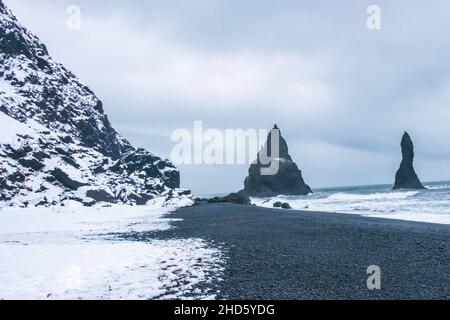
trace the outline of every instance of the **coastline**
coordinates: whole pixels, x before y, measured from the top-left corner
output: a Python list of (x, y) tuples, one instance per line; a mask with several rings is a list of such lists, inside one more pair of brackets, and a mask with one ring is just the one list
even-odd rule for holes
[[(280, 300), (303, 299), (450, 299), (450, 227), (445, 225), (367, 217), (346, 214), (292, 210), (284, 211), (253, 206), (242, 206), (230, 204), (209, 204), (179, 209), (168, 217), (182, 220), (171, 222), (175, 228), (157, 233), (130, 233), (125, 236), (130, 240), (141, 240), (151, 238), (168, 239), (201, 238), (210, 243), (220, 246), (227, 257), (222, 275), (211, 284), (218, 292), (217, 299), (275, 299)], [(367, 267), (377, 264), (381, 270), (381, 290), (371, 291), (367, 288)]]
[(450, 225), (450, 185), (448, 181), (426, 182), (426, 189), (418, 190), (407, 189), (393, 190), (391, 185), (375, 185), (340, 187), (315, 190), (315, 193), (307, 196), (280, 196), (269, 198), (251, 198), (252, 203), (265, 208), (272, 208), (276, 202), (287, 203), (296, 210), (315, 212), (328, 212), (358, 215), (369, 217), (442, 224)]

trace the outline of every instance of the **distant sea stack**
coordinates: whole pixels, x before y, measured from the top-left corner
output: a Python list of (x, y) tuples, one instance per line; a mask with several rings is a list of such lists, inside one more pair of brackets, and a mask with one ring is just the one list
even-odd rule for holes
[[(298, 167), (293, 161), (290, 155), (287, 143), (281, 134), (276, 124), (269, 135), (266, 143), (258, 154), (255, 163), (251, 165), (248, 176), (245, 180), (245, 189), (242, 191), (250, 196), (261, 197), (268, 197), (280, 195), (306, 195), (312, 193), (311, 188), (306, 184)], [(275, 160), (279, 166), (277, 173), (273, 175), (265, 175), (261, 174), (261, 169), (270, 167), (270, 165), (263, 164), (267, 162), (261, 161), (265, 156), (269, 157), (272, 164)], [(279, 154), (272, 154), (272, 143), (271, 145), (272, 136), (276, 131), (279, 135)]]
[(395, 184), (394, 189), (425, 189), (425, 188), (419, 179), (415, 171), (413, 166), (414, 156), (414, 146), (410, 136), (407, 132), (405, 132), (401, 141), (402, 155), (403, 156), (401, 164), (399, 170), (397, 171)]

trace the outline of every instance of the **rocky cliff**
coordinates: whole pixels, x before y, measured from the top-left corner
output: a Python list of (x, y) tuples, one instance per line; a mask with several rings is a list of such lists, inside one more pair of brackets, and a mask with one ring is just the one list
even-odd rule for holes
[(71, 72), (51, 58), (46, 47), (39, 39), (20, 24), (11, 12), (0, 0), (0, 205), (16, 205), (20, 206), (60, 204), (67, 200), (75, 200), (89, 205), (98, 201), (133, 204), (145, 204), (148, 200), (158, 197), (170, 198), (188, 192), (179, 190), (180, 182), (179, 172), (171, 162), (163, 159), (143, 149), (136, 149), (124, 138), (114, 130), (104, 111), (102, 103), (89, 88), (85, 85)]

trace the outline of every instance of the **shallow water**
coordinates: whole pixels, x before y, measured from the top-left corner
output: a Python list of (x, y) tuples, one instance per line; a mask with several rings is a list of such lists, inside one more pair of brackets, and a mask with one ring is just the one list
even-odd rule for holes
[(367, 216), (437, 223), (450, 224), (450, 181), (444, 182), (436, 182), (426, 183), (427, 190), (392, 190), (392, 185), (380, 185), (349, 187), (316, 189), (314, 194), (306, 196), (280, 196), (272, 198), (253, 198), (252, 202), (260, 206), (269, 207), (273, 207), (273, 203), (278, 201), (287, 202), (295, 209), (303, 210), (345, 213), (352, 213)]

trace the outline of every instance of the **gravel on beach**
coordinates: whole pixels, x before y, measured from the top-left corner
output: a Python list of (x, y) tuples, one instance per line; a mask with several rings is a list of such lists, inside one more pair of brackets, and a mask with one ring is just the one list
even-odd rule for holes
[[(201, 238), (216, 245), (221, 245), (227, 258), (224, 263), (225, 271), (213, 285), (219, 291), (217, 299), (280, 299), (284, 300), (303, 299), (450, 299), (450, 226), (363, 217), (358, 215), (280, 210), (229, 204), (207, 204), (179, 209), (169, 217), (183, 219), (172, 223), (176, 228), (157, 233), (131, 234), (127, 236), (139, 241), (149, 238)], [(367, 268), (373, 264), (381, 268), (381, 290), (369, 290), (367, 286)]]

